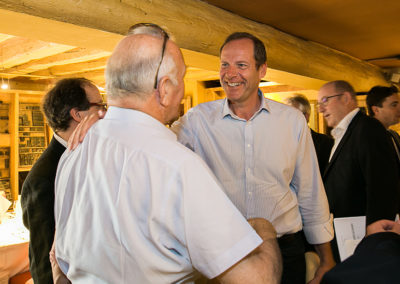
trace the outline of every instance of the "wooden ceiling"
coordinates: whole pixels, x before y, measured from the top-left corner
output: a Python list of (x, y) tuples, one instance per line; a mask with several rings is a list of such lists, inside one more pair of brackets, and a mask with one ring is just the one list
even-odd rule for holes
[(384, 68), (400, 67), (400, 0), (275, 0), (259, 0), (245, 1), (223, 0), (206, 0), (206, 2), (241, 16), (273, 27), (286, 33), (330, 47)]
[(104, 85), (104, 69), (110, 52), (100, 50), (83, 48), (46, 42), (30, 39), (0, 34), (0, 76), (5, 80), (16, 83), (16, 82), (48, 85), (61, 78), (68, 77), (87, 77), (94, 81), (100, 86)]
[[(257, 22), (263, 23), (289, 34), (330, 47), (371, 63), (383, 68), (400, 68), (400, 26), (397, 22), (400, 11), (400, 1), (396, 0), (302, 0), (282, 0), (270, 1), (260, 0), (246, 1), (224, 0), (207, 0), (206, 2)], [(47, 42), (5, 34), (0, 34), (0, 76), (3, 81), (9, 81), (13, 84), (32, 86), (40, 85), (45, 86), (51, 84), (60, 78), (71, 77), (85, 77), (93, 81), (99, 86), (104, 87), (104, 70), (110, 51), (92, 48), (66, 45)], [(217, 79), (217, 72), (188, 67), (187, 78), (194, 78)]]

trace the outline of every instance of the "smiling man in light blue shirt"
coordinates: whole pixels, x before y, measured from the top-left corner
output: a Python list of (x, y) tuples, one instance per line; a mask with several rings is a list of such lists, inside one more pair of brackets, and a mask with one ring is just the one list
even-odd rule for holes
[(282, 283), (305, 283), (305, 273), (304, 249), (299, 232), (303, 229), (308, 241), (316, 247), (321, 259), (321, 264), (315, 275), (314, 282), (318, 283), (324, 273), (334, 265), (329, 243), (333, 236), (333, 230), (326, 196), (321, 179), (312, 139), (304, 116), (297, 110), (283, 104), (264, 98), (257, 86), (266, 73), (266, 53), (263, 43), (248, 33), (235, 33), (228, 37), (221, 49), (220, 81), (228, 99), (204, 103), (192, 109), (183, 117), (173, 125), (172, 129), (177, 135), (180, 142), (201, 156), (221, 182), (226, 193), (246, 218), (260, 217), (269, 220), (277, 230), (284, 263)]

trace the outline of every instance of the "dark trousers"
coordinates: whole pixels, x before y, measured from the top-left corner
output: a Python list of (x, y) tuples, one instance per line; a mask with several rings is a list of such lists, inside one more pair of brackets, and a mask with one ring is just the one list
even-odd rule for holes
[(304, 243), (302, 235), (302, 231), (293, 234), (285, 235), (277, 239), (280, 247), (281, 252), (283, 261), (283, 273), (281, 283), (284, 284), (304, 284), (305, 282), (306, 271), (305, 254), (305, 250)]

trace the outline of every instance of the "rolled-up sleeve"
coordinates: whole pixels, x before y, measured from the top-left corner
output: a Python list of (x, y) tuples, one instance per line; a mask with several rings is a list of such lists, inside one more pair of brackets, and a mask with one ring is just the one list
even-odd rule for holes
[(305, 121), (299, 135), (299, 147), (297, 153), (297, 158), (296, 165), (291, 185), (296, 191), (303, 224), (303, 228), (307, 241), (312, 244), (319, 244), (328, 242), (333, 239), (334, 233), (332, 219), (330, 215), (328, 202), (320, 174), (318, 164), (317, 158), (309, 129)]

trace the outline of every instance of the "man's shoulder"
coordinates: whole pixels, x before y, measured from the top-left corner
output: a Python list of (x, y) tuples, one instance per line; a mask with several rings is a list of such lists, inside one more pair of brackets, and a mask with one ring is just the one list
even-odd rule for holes
[(378, 120), (367, 115), (361, 112), (359, 112), (354, 118), (352, 122), (354, 121), (354, 128), (362, 133), (366, 134), (379, 133), (386, 133), (386, 130), (382, 124)]
[(192, 115), (204, 114), (208, 115), (217, 112), (222, 112), (225, 100), (223, 99), (218, 99), (220, 100), (216, 100), (202, 103), (190, 109), (188, 113)]
[(60, 145), (53, 144), (53, 140), (47, 149), (44, 151), (32, 167), (26, 179), (28, 181), (40, 177), (47, 177), (54, 178), (59, 160), (60, 160), (61, 156), (65, 149), (66, 148), (56, 141), (54, 142)]
[(325, 134), (319, 133), (315, 131), (312, 129), (310, 129), (311, 131), (312, 136), (313, 140), (316, 140), (328, 143), (332, 143), (332, 146), (334, 143), (334, 139), (329, 136)]

